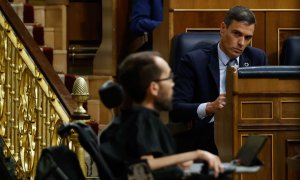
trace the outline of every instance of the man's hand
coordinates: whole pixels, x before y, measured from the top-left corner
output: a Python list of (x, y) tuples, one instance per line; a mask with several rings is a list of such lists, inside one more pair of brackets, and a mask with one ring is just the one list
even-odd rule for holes
[(212, 102), (208, 102), (206, 108), (206, 114), (209, 115), (216, 112), (221, 109), (226, 105), (226, 94), (220, 94), (216, 100)]
[(207, 161), (209, 169), (212, 169), (214, 172), (214, 176), (215, 178), (218, 177), (219, 173), (223, 173), (224, 171), (221, 161), (219, 157), (207, 151), (199, 150), (198, 149), (199, 159)]

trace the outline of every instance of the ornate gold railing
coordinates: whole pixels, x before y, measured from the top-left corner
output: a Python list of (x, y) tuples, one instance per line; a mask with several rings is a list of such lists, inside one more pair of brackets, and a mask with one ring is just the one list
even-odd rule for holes
[(56, 134), (56, 130), (59, 124), (63, 122), (69, 122), (71, 118), (72, 107), (74, 107), (74, 103), (66, 103), (71, 100), (69, 93), (66, 90), (50, 65), (39, 49), (30, 36), (25, 27), (17, 17), (8, 3), (0, 0), (1, 9), (0, 14), (0, 135), (4, 142), (4, 154), (6, 157), (11, 156), (16, 163), (16, 174), (18, 179), (26, 177), (32, 179), (35, 173), (35, 169), (42, 150), (45, 147), (56, 145), (59, 140)]

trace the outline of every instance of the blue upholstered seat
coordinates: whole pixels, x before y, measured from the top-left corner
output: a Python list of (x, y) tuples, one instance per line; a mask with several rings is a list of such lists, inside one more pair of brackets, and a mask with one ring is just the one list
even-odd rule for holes
[(239, 78), (295, 78), (300, 79), (300, 66), (254, 66), (250, 67), (246, 67), (238, 68), (238, 74)]
[(220, 35), (218, 31), (213, 31), (209, 32), (205, 31), (206, 32), (186, 32), (175, 35), (172, 40), (170, 56), (170, 63), (171, 67), (175, 70), (177, 68), (175, 68), (177, 63), (187, 52), (200, 48), (204, 49), (209, 48), (213, 44), (217, 43), (220, 39)]
[(284, 41), (283, 48), (281, 56), (281, 64), (286, 65), (300, 65), (300, 36), (290, 36)]

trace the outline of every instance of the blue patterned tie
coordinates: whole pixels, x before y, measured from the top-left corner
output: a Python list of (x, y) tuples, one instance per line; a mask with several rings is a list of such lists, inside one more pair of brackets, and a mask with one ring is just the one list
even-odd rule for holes
[(235, 67), (238, 67), (237, 59), (235, 57), (234, 59), (230, 59), (227, 64), (227, 66), (233, 67), (231, 66)]

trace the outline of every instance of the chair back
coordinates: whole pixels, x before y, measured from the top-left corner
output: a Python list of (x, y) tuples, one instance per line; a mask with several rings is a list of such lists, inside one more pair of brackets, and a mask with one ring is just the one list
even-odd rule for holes
[(300, 65), (300, 36), (289, 36), (285, 41), (283, 45), (283, 47), (281, 59), (281, 64), (286, 65)]
[(210, 49), (211, 46), (219, 41), (220, 37), (220, 36), (219, 32), (211, 31), (207, 31), (203, 32), (185, 32), (174, 36), (171, 43), (170, 62), (171, 66), (175, 71), (176, 69), (176, 65), (181, 58), (188, 52), (201, 48), (202, 49)]

